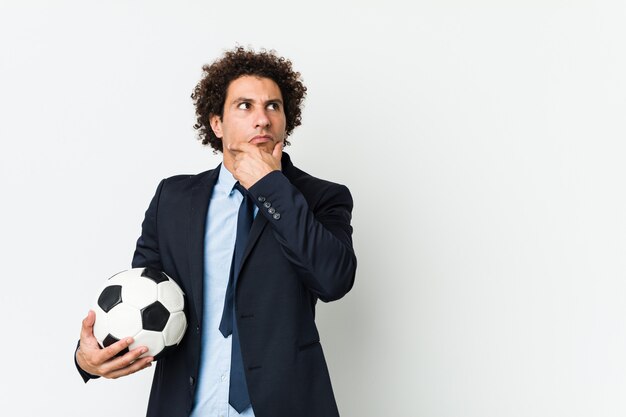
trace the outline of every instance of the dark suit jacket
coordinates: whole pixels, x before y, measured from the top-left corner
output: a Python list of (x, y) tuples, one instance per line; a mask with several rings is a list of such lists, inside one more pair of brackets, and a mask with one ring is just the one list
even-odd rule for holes
[[(293, 166), (288, 155), (283, 153), (282, 172), (274, 171), (263, 178), (248, 190), (260, 210), (253, 223), (236, 288), (236, 317), (249, 395), (256, 417), (338, 417), (338, 412), (314, 317), (316, 300), (329, 301), (339, 299), (351, 289), (355, 278), (356, 260), (352, 247), (350, 219), (353, 202), (347, 187), (315, 178)], [(205, 227), (208, 205), (219, 170), (215, 169), (196, 175), (180, 175), (161, 181), (147, 211), (132, 263), (133, 267), (151, 266), (162, 270), (179, 283), (187, 297), (188, 330), (179, 347), (157, 362), (147, 413), (148, 417), (167, 417), (188, 416), (192, 408), (200, 362)]]

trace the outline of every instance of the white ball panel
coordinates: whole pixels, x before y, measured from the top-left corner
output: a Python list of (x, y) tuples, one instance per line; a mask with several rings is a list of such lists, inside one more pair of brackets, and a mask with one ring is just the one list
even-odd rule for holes
[(186, 317), (183, 311), (179, 311), (171, 314), (167, 323), (163, 331), (163, 336), (166, 347), (167, 346), (175, 345), (179, 343), (184, 335), (185, 331), (187, 327), (187, 322)]
[(109, 311), (107, 315), (107, 320), (109, 332), (118, 339), (121, 339), (129, 336), (134, 337), (142, 328), (142, 323), (140, 310), (123, 302), (122, 304), (119, 304)]
[(93, 332), (95, 337), (100, 345), (102, 346), (104, 340), (109, 333), (108, 328), (109, 327), (107, 318), (107, 314), (96, 304), (96, 305), (93, 309), (96, 315), (95, 323), (93, 328)]
[(129, 347), (130, 350), (137, 348), (141, 346), (146, 346), (149, 351), (139, 357), (154, 356), (161, 352), (165, 346), (163, 336), (160, 332), (151, 331), (147, 330), (141, 330), (134, 338), (134, 342)]
[(120, 272), (107, 279), (105, 286), (114, 285), (124, 285), (130, 279), (139, 278), (144, 268), (136, 268)]
[(184, 306), (184, 298), (183, 293), (177, 283), (172, 280), (160, 283), (157, 287), (158, 291), (158, 299), (171, 313), (183, 310)]
[(140, 309), (156, 301), (157, 297), (156, 283), (148, 278), (142, 277), (137, 277), (124, 282), (122, 288), (122, 300), (123, 304), (130, 304)]

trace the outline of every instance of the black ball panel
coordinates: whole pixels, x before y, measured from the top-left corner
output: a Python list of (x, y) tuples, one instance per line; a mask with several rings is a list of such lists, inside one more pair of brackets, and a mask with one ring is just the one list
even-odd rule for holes
[(146, 267), (140, 276), (148, 278), (152, 280), (156, 283), (164, 282), (169, 280), (167, 275), (163, 272), (153, 268), (147, 267)]
[[(112, 335), (108, 334), (103, 341), (103, 346), (101, 347), (107, 347), (119, 341), (121, 339), (118, 339)], [(125, 354), (129, 352), (129, 348), (127, 346), (126, 348), (116, 354), (115, 357), (123, 356)]]
[(169, 312), (160, 302), (156, 301), (148, 306), (141, 310), (142, 322), (142, 329), (149, 330), (161, 332), (165, 327), (169, 318), (170, 314)]
[(119, 285), (113, 285), (105, 288), (101, 293), (98, 299), (98, 305), (103, 311), (108, 313), (113, 307), (122, 302), (121, 292), (123, 287)]
[(116, 338), (110, 334), (108, 334), (103, 341), (103, 347), (107, 347), (121, 340)]

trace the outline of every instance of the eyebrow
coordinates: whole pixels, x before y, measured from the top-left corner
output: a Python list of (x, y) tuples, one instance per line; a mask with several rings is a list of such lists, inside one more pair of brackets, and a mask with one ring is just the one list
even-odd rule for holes
[[(244, 102), (253, 102), (256, 100), (249, 98), (243, 97), (239, 97), (237, 98), (232, 100), (231, 104), (239, 103)], [(270, 99), (265, 101), (264, 103), (266, 104), (273, 103), (278, 103), (282, 105), (283, 101), (279, 98), (273, 98), (275, 99)]]

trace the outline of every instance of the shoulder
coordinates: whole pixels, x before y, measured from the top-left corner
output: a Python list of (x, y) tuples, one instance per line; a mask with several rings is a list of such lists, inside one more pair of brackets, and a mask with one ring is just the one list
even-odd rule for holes
[(209, 170), (196, 174), (180, 174), (165, 178), (160, 183), (159, 187), (168, 192), (175, 191), (184, 192), (192, 189), (197, 186), (209, 183), (216, 178), (219, 173), (219, 167), (214, 169)]
[(289, 169), (284, 171), (285, 176), (287, 177), (294, 186), (302, 191), (319, 192), (323, 192), (334, 189), (340, 189), (348, 191), (347, 187), (344, 185), (316, 177), (292, 165)]
[(347, 186), (337, 183), (316, 177), (296, 167), (288, 160), (283, 170), (284, 175), (288, 178), (292, 185), (302, 193), (310, 206), (314, 207), (324, 201), (331, 200), (340, 200), (352, 207), (352, 196)]

